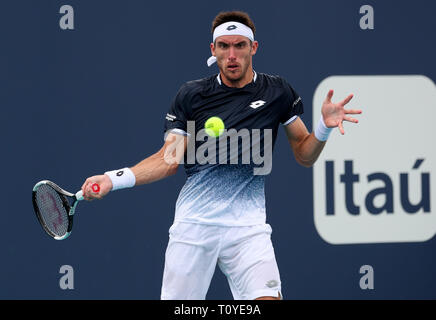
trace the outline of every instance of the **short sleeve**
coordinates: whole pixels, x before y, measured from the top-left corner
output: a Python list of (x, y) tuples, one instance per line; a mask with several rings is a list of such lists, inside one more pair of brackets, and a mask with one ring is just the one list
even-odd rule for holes
[(280, 124), (287, 125), (293, 122), (300, 115), (304, 113), (304, 109), (302, 99), (294, 89), (284, 80), (285, 100), (285, 105), (282, 113), (280, 119)]
[(167, 134), (171, 132), (184, 135), (188, 135), (187, 130), (187, 125), (188, 115), (187, 117), (188, 112), (187, 107), (189, 104), (187, 100), (186, 95), (184, 92), (183, 88), (181, 88), (172, 102), (171, 106), (166, 114), (164, 126), (164, 139), (166, 138)]

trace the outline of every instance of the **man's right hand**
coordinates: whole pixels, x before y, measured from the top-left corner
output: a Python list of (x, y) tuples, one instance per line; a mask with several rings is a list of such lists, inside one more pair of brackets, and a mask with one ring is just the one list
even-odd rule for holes
[[(98, 175), (87, 178), (81, 188), (85, 200), (91, 201), (95, 199), (102, 199), (105, 195), (111, 191), (113, 186), (112, 183), (111, 179), (107, 175), (103, 174), (104, 175)], [(95, 192), (91, 189), (93, 184), (98, 184), (100, 188), (99, 192)]]

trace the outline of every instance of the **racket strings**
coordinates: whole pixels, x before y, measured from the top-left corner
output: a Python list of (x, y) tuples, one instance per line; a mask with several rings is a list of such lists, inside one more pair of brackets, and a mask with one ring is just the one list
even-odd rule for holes
[(49, 231), (57, 236), (62, 236), (66, 234), (68, 230), (69, 221), (68, 216), (68, 209), (64, 207), (62, 199), (60, 195), (49, 185), (43, 184), (36, 189), (36, 204), (38, 208), (40, 218), (45, 226)]

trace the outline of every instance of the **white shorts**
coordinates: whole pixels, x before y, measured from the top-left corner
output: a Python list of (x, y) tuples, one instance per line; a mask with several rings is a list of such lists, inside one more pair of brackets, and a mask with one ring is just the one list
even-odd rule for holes
[(229, 227), (210, 225), (179, 222), (174, 222), (169, 231), (170, 238), (166, 252), (161, 296), (161, 300), (204, 300), (206, 295), (217, 264), (227, 278), (234, 300), (250, 300), (264, 296), (281, 297), (281, 286), (280, 277), (271, 240), (271, 228), (269, 224), (239, 227)]

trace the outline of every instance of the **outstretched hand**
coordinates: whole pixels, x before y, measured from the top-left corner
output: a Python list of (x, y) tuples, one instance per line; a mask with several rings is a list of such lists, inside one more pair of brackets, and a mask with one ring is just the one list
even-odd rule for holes
[(351, 114), (360, 114), (363, 112), (360, 110), (352, 110), (354, 109), (347, 110), (343, 107), (353, 98), (353, 94), (351, 94), (346, 98), (340, 102), (334, 104), (331, 100), (333, 96), (334, 91), (330, 90), (327, 95), (326, 99), (323, 103), (321, 111), (325, 125), (330, 128), (338, 127), (342, 135), (345, 133), (343, 126), (343, 121), (348, 121), (354, 123), (358, 123), (358, 120), (347, 115)]

